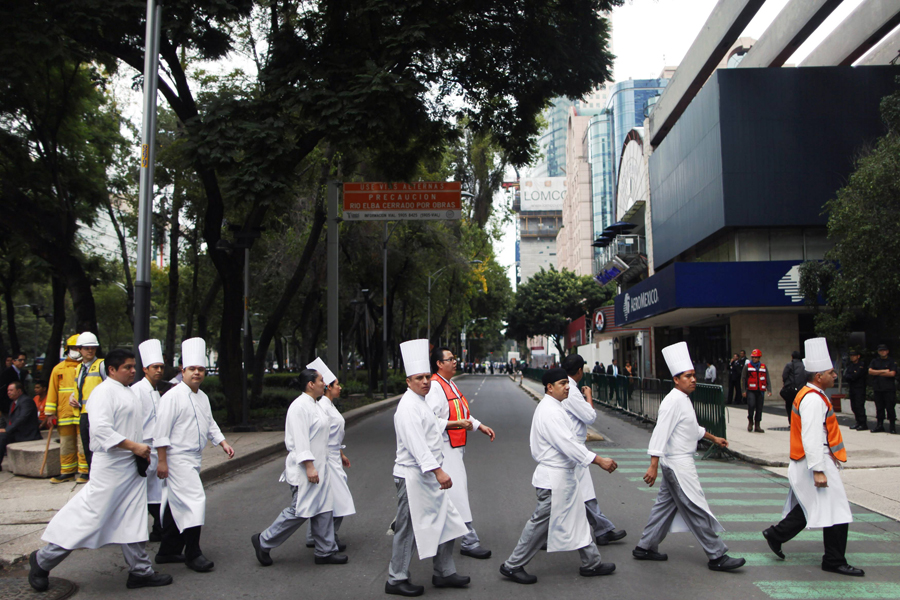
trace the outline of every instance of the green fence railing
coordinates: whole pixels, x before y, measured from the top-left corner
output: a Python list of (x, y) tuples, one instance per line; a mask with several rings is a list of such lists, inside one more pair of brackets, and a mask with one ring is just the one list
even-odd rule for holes
[[(594, 401), (598, 403), (655, 423), (658, 415), (659, 405), (673, 387), (673, 381), (650, 378), (628, 377), (586, 373), (579, 386), (591, 386)], [(721, 385), (698, 383), (697, 388), (691, 396), (699, 424), (710, 433), (719, 437), (726, 438), (726, 417), (724, 392)], [(524, 376), (540, 383), (544, 369), (523, 369)]]

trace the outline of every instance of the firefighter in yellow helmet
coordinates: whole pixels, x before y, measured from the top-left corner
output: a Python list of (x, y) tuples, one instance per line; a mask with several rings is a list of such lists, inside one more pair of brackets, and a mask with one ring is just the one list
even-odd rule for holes
[(80, 480), (88, 474), (88, 468), (80, 435), (80, 410), (70, 405), (69, 398), (75, 391), (75, 372), (81, 361), (81, 356), (77, 344), (78, 334), (69, 337), (66, 342), (66, 353), (65, 360), (54, 367), (49, 378), (45, 415), (55, 420), (60, 438), (60, 474), (50, 479), (51, 483), (72, 482), (78, 472)]
[(80, 334), (76, 342), (79, 348), (82, 359), (75, 371), (75, 387), (74, 392), (69, 401), (70, 406), (80, 409), (80, 434), (84, 452), (87, 462), (88, 474), (79, 474), (75, 483), (84, 483), (88, 481), (92, 455), (90, 448), (90, 424), (88, 418), (88, 401), (93, 390), (107, 378), (107, 374), (104, 359), (96, 357), (99, 349), (99, 341), (94, 333), (87, 331)]

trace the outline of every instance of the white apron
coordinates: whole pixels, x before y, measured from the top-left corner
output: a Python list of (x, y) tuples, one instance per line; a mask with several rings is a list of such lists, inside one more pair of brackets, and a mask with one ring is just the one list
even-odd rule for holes
[(454, 448), (444, 439), (442, 443), (443, 459), (442, 469), (452, 478), (452, 487), (448, 490), (450, 498), (464, 522), (468, 523), (472, 521), (471, 509), (469, 503), (466, 466), (464, 462), (465, 446)]
[(575, 469), (576, 477), (578, 481), (579, 488), (583, 502), (587, 502), (596, 499), (596, 494), (591, 475), (590, 468), (578, 464)]
[(328, 451), (329, 481), (334, 517), (340, 517), (352, 515), (356, 513), (354, 502), (348, 484), (348, 478), (342, 464), (341, 455), (342, 444), (345, 433), (345, 419), (333, 404), (330, 398), (324, 396), (317, 402), (329, 418)]
[(180, 532), (188, 528), (204, 525), (205, 519), (205, 492), (200, 478), (201, 452), (168, 454), (167, 459), (169, 474), (163, 485), (161, 497), (161, 518), (165, 513), (166, 504), (170, 506), (175, 522)]
[[(329, 426), (329, 415), (310, 396), (302, 395), (295, 402), (298, 406), (291, 406), (292, 410), (296, 410), (296, 416), (289, 412), (287, 419), (297, 419), (288, 425), (294, 427), (293, 434), (297, 436), (305, 436), (309, 443), (309, 450), (313, 456), (313, 464), (319, 476), (319, 483), (310, 483), (307, 478), (306, 469), (293, 450), (289, 453), (285, 460), (285, 468), (279, 480), (298, 488), (293, 508), (297, 516), (309, 518), (332, 510), (333, 502), (328, 446)], [(298, 419), (300, 414), (304, 414), (304, 419)]]
[(452, 502), (449, 495), (440, 489), (440, 485), (432, 472), (423, 474), (419, 468), (395, 465), (395, 471), (402, 471), (406, 486), (410, 515), (420, 560), (435, 556), (439, 545), (465, 535), (468, 531), (464, 521)]
[[(709, 506), (702, 489), (694, 460), (692, 455), (686, 455), (675, 455), (661, 457), (660, 461), (662, 465), (672, 469), (682, 490), (692, 503), (707, 513), (712, 520), (714, 532), (726, 531), (713, 514)], [(689, 532), (690, 529), (680, 513), (676, 511), (676, 514), (669, 531), (673, 533), (684, 532)]]
[(547, 547), (547, 552), (556, 552), (576, 550), (589, 545), (593, 539), (583, 503), (582, 494), (575, 469), (557, 468), (539, 464), (536, 470), (541, 470), (551, 483), (551, 507)]
[(69, 550), (82, 548), (95, 549), (108, 544), (124, 544), (148, 541), (146, 509), (146, 480), (138, 474), (134, 454), (123, 450), (106, 452), (94, 452), (90, 480), (51, 520), (41, 539)]
[(157, 476), (158, 466), (158, 454), (156, 449), (152, 447), (151, 451), (150, 464), (147, 470), (147, 504), (161, 504), (162, 482)]
[(850, 507), (838, 468), (830, 455), (826, 453), (823, 471), (827, 478), (827, 488), (815, 488), (813, 471), (808, 468), (806, 457), (798, 461), (791, 460), (788, 469), (790, 489), (783, 511), (783, 517), (799, 503), (807, 519), (807, 528), (825, 528), (836, 524), (851, 523), (853, 520)]

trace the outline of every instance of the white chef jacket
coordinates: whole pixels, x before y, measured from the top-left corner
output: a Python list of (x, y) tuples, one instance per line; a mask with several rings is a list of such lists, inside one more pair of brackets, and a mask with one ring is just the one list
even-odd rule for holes
[[(702, 489), (693, 456), (697, 449), (697, 442), (707, 434), (705, 428), (699, 425), (690, 397), (674, 387), (660, 405), (657, 418), (657, 422), (652, 434), (648, 449), (648, 455), (659, 457), (662, 465), (672, 469), (683, 492), (695, 505), (710, 514), (715, 532), (725, 530), (715, 518), (709, 506)], [(680, 513), (676, 513), (670, 532), (685, 532), (690, 530)]]
[(434, 474), (428, 472), (441, 467), (443, 462), (441, 430), (437, 419), (424, 398), (407, 388), (397, 407), (394, 418), (397, 447), (393, 476), (405, 480), (411, 520), (420, 559), (435, 556), (439, 545), (466, 534), (468, 530), (463, 519), (453, 503), (449, 494), (444, 493)]
[[(298, 488), (294, 510), (298, 516), (309, 518), (321, 513), (331, 510), (333, 501), (329, 481), (331, 474), (328, 459), (329, 421), (328, 415), (311, 396), (303, 392), (289, 407), (285, 424), (285, 444), (289, 453), (285, 461), (285, 469), (280, 479)], [(304, 462), (312, 460), (319, 476), (319, 484), (310, 483), (307, 478)]]
[(127, 439), (138, 443), (142, 438), (142, 410), (140, 401), (131, 389), (109, 377), (94, 389), (90, 397), (91, 407), (89, 414), (91, 434), (90, 445), (93, 455), (90, 481), (53, 517), (42, 537), (44, 541), (56, 544), (66, 549), (87, 548), (98, 548), (107, 544), (127, 544), (148, 540), (146, 509), (147, 498), (146, 479), (138, 474), (135, 454), (116, 446)]
[(188, 453), (201, 453), (209, 440), (216, 446), (226, 439), (213, 418), (208, 397), (201, 389), (195, 394), (186, 383), (181, 382), (168, 391), (160, 400), (157, 415), (157, 423), (154, 437), (154, 448), (167, 447), (167, 457), (173, 454)]
[[(807, 520), (807, 528), (821, 528), (839, 524), (852, 522), (852, 514), (840, 473), (828, 447), (827, 432), (824, 424), (827, 411), (827, 407), (817, 394), (810, 392), (800, 401), (801, 435), (805, 457), (799, 461), (791, 460), (788, 469), (788, 477), (790, 489), (783, 513), (783, 517), (799, 503), (803, 510)], [(815, 488), (814, 471), (821, 471), (826, 475), (828, 485), (824, 488)], [(821, 389), (808, 382), (806, 385), (823, 393)]]
[(329, 483), (332, 491), (333, 509), (333, 517), (339, 517), (355, 514), (355, 507), (348, 483), (348, 478), (343, 466), (341, 455), (345, 433), (345, 420), (343, 416), (333, 403), (331, 399), (324, 395), (319, 399), (318, 404), (328, 417), (329, 421), (328, 450), (329, 474)]
[[(575, 381), (569, 376), (569, 396), (561, 403), (569, 418), (570, 424), (577, 440), (582, 444), (586, 443), (587, 427), (596, 420), (597, 414), (592, 405), (587, 402)], [(590, 468), (579, 465), (576, 469), (576, 475), (584, 503), (596, 499), (596, 493), (593, 484)]]
[[(156, 419), (160, 398), (158, 391), (152, 387), (146, 376), (130, 387), (141, 400), (143, 416), (143, 443), (152, 444), (156, 426)], [(158, 454), (155, 448), (151, 448), (150, 464), (147, 470), (147, 491), (149, 504), (159, 504), (161, 500), (162, 481), (157, 477), (158, 461)]]

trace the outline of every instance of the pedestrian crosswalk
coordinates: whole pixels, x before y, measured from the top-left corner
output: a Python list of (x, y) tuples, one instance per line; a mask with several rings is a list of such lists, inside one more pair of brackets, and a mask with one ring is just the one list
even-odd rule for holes
[[(743, 557), (748, 561), (742, 572), (748, 573), (757, 591), (729, 588), (729, 595), (735, 597), (764, 597), (776, 600), (797, 600), (900, 599), (900, 584), (896, 575), (900, 560), (900, 524), (887, 517), (852, 505), (854, 520), (848, 536), (848, 563), (866, 570), (866, 577), (848, 582), (846, 577), (818, 570), (822, 560), (822, 531), (817, 529), (803, 531), (785, 546), (786, 560), (779, 559), (768, 548), (761, 534), (763, 529), (781, 520), (782, 511), (789, 489), (785, 478), (761, 468), (738, 461), (702, 461), (697, 454), (697, 470), (707, 499), (718, 520), (729, 530), (719, 534), (729, 544), (729, 555)], [(602, 456), (613, 458), (619, 464), (618, 472), (639, 489), (655, 496), (659, 486), (649, 487), (641, 479), (650, 463), (645, 448), (620, 448), (599, 446), (590, 448)]]

